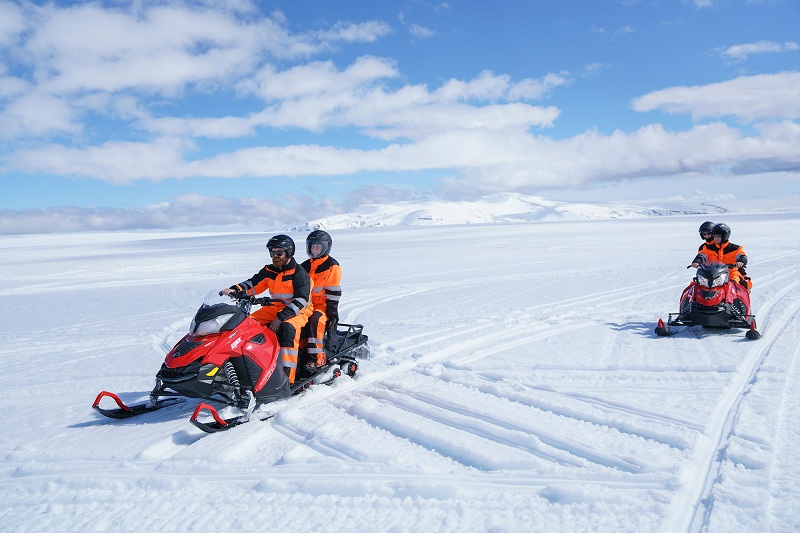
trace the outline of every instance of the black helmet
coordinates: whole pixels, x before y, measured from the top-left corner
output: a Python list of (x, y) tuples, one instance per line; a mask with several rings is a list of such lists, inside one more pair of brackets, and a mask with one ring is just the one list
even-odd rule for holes
[[(313, 258), (322, 257), (329, 255), (332, 247), (332, 238), (328, 233), (322, 230), (315, 230), (308, 234), (306, 241), (306, 248), (308, 256)], [(319, 244), (323, 247), (321, 253), (317, 256), (312, 255), (310, 246), (313, 244)]]
[(285, 249), (289, 258), (293, 257), (295, 250), (295, 244), (293, 240), (288, 236), (283, 234), (279, 234), (272, 237), (268, 242), (266, 246), (268, 250), (272, 250), (274, 248), (280, 248)]
[(721, 235), (721, 242), (728, 242), (731, 234), (731, 228), (726, 224), (722, 223), (717, 223), (712, 229), (712, 235)]
[(715, 225), (715, 223), (711, 221), (706, 221), (700, 225), (699, 230), (699, 234), (703, 239), (703, 234), (707, 233), (711, 233), (713, 228)]

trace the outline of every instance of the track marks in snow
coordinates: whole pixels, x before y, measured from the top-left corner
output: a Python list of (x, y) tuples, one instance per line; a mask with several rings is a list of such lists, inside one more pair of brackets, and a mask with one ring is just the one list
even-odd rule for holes
[[(485, 393), (564, 418), (568, 418), (580, 423), (587, 423), (600, 427), (612, 429), (635, 438), (644, 438), (668, 447), (683, 450), (689, 447), (696, 433), (702, 431), (702, 425), (698, 422), (674, 416), (643, 407), (606, 399), (622, 392), (623, 387), (608, 386), (592, 395), (574, 390), (562, 391), (547, 386), (543, 387), (514, 380), (496, 379), (483, 373), (465, 372), (445, 370), (441, 378)], [(677, 395), (695, 393), (687, 384), (673, 392)]]
[(182, 430), (143, 449), (139, 456), (142, 460), (165, 460), (173, 457), (202, 438), (203, 435)]
[(288, 413), (279, 413), (271, 423), (272, 429), (292, 441), (312, 450), (322, 456), (345, 460), (361, 461), (365, 459), (364, 455), (348, 446), (340, 439), (336, 438), (336, 433), (330, 434), (325, 422), (310, 430), (305, 425), (306, 419), (293, 420), (292, 412)]
[(688, 531), (698, 531), (704, 529), (708, 524), (713, 507), (713, 497), (714, 487), (719, 481), (727, 450), (735, 433), (737, 423), (743, 403), (756, 380), (757, 375), (767, 359), (780, 334), (793, 320), (800, 311), (800, 303), (796, 303), (787, 311), (780, 313), (774, 310), (786, 296), (800, 287), (800, 279), (771, 295), (769, 301), (761, 307), (764, 314), (772, 317), (770, 327), (762, 332), (763, 337), (752, 346), (724, 395), (717, 403), (717, 407), (711, 419), (712, 423), (698, 444), (693, 465), (688, 468), (684, 486), (675, 503), (673, 530)]
[[(496, 399), (480, 402), (481, 409), (450, 401), (437, 394), (394, 384), (390, 386), (385, 386), (371, 395), (384, 404), (435, 422), (459, 433), (451, 439), (447, 439), (451, 448), (455, 445), (460, 447), (468, 435), (482, 440), (477, 449), (489, 451), (493, 457), (491, 446), (511, 447), (561, 466), (586, 467), (589, 463), (631, 473), (640, 472), (641, 464), (617, 456), (612, 452), (604, 451), (584, 445), (576, 440), (565, 437), (556, 429), (546, 429), (556, 426), (551, 421), (543, 423), (542, 417), (522, 417), (525, 406)], [(515, 460), (513, 465), (503, 468), (526, 468), (530, 460)], [(499, 452), (499, 455), (507, 457), (513, 454)], [(486, 464), (481, 466), (471, 464), (482, 469), (488, 469)]]
[(800, 386), (800, 345), (796, 344), (790, 362), (786, 369), (787, 377), (780, 395), (771, 394), (770, 398), (781, 398), (776, 423), (776, 438), (772, 448), (772, 462), (769, 466), (770, 473), (769, 486), (770, 498), (767, 510), (767, 520), (773, 531), (800, 531), (800, 519), (790, 511), (800, 499), (800, 453), (798, 453), (796, 444), (800, 439)]
[[(536, 284), (554, 283), (536, 276), (508, 276), (510, 293), (529, 296), (529, 304), (488, 320), (474, 321), (476, 307), (487, 308), (476, 281), (470, 279), (459, 294), (450, 283), (409, 283), (387, 289), (361, 288), (348, 295), (343, 307), (346, 322), (364, 322), (378, 357), (364, 363), (358, 377), (293, 399), (273, 420), (244, 425), (223, 453), (228, 460), (251, 456), (254, 450), (282, 450), (282, 455), (265, 458), (268, 465), (322, 461), (343, 462), (398, 461), (368, 447), (368, 443), (383, 442), (391, 450), (407, 447), (425, 448), (429, 461), (451, 461), (460, 473), (478, 469), (482, 475), (465, 477), (480, 485), (500, 471), (535, 478), (536, 482), (569, 483), (577, 477), (598, 483), (674, 490), (677, 474), (669, 465), (684, 465), (703, 429), (708, 412), (695, 416), (684, 411), (627, 402), (622, 390), (589, 381), (566, 386), (568, 380), (560, 380), (557, 389), (546, 384), (515, 381), (511, 371), (504, 380), (484, 370), (499, 353), (523, 356), (553, 340), (568, 342), (571, 334), (588, 328), (609, 329), (597, 316), (625, 316), (638, 313), (637, 306), (660, 298), (670, 308), (676, 299), (665, 295), (686, 285), (684, 272), (659, 276), (639, 284), (565, 298), (555, 302), (536, 302)], [(622, 363), (614, 369), (613, 355), (628, 348), (625, 339), (631, 330), (621, 327), (605, 339), (603, 359), (586, 359), (599, 368), (578, 367), (554, 358), (548, 368), (540, 357), (524, 370), (529, 377), (540, 365), (545, 371), (562, 368), (563, 374), (631, 372), (692, 374), (692, 369), (722, 376), (719, 383), (706, 383), (699, 379), (693, 392), (717, 398), (737, 369), (738, 359), (718, 361), (713, 352), (729, 339), (707, 335), (695, 328), (679, 341), (685, 341), (690, 358), (661, 364), (644, 359), (641, 365)], [(194, 449), (229, 438), (226, 433), (208, 438), (154, 444), (142, 453), (156, 460), (191, 457)], [(398, 335), (374, 335), (372, 312), (402, 310), (406, 303), (415, 313), (397, 315), (398, 327), (384, 329)], [(476, 401), (468, 405), (449, 399), (445, 393), (451, 386), (474, 388)], [(422, 327), (428, 316), (451, 313), (453, 326), (443, 331)], [(369, 438), (351, 440), (330, 426), (349, 418), (344, 426), (357, 425)], [(762, 327), (773, 328), (770, 308), (754, 306)], [(659, 395), (679, 398), (686, 390), (681, 385), (658, 387)], [(439, 380), (428, 388), (416, 389), (405, 385), (422, 377)], [(761, 285), (785, 282), (788, 272), (759, 280)], [(624, 443), (636, 441), (634, 449), (647, 451), (642, 457), (626, 454)], [(154, 345), (164, 351), (171, 346), (165, 331)], [(588, 432), (593, 438), (581, 442), (570, 437)], [(169, 300), (176, 304), (186, 296), (179, 293)], [(653, 339), (654, 353), (661, 341)]]

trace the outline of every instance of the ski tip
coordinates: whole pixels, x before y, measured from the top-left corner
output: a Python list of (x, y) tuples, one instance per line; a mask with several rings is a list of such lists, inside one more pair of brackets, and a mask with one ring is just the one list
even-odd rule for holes
[[(199, 429), (207, 433), (215, 433), (228, 430), (244, 423), (250, 419), (245, 416), (240, 416), (227, 419), (222, 418), (214, 407), (205, 403), (200, 403), (196, 408), (189, 421)], [(204, 410), (209, 412), (214, 419), (210, 422), (203, 422), (197, 419), (200, 414)]]
[(669, 329), (664, 322), (660, 317), (658, 323), (654, 331), (657, 336), (662, 337), (672, 336), (675, 333)]
[(206, 403), (199, 403), (196, 407), (192, 415), (191, 416), (190, 421), (194, 423), (197, 419), (201, 412), (205, 410), (209, 412), (214, 419), (216, 423), (221, 426), (225, 426), (226, 424), (225, 420), (222, 418), (214, 407)]
[(745, 337), (750, 340), (757, 340), (761, 338), (761, 334), (756, 329), (752, 328), (753, 329), (750, 329), (746, 332)]
[(118, 395), (107, 391), (101, 391), (97, 396), (92, 406), (92, 408), (100, 410), (99, 405), (101, 401), (104, 397), (108, 397), (113, 399), (121, 410), (128, 412), (132, 410), (120, 399)]
[(757, 331), (756, 326), (755, 318), (751, 318), (749, 328), (745, 335), (747, 339), (752, 340), (756, 340), (761, 338), (761, 334)]

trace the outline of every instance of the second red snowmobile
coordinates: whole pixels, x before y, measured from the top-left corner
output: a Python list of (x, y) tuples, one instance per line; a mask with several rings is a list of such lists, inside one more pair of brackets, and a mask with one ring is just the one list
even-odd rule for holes
[(735, 266), (712, 262), (703, 264), (698, 268), (696, 277), (684, 290), (680, 299), (680, 312), (670, 313), (666, 325), (661, 318), (654, 332), (660, 336), (669, 336), (675, 334), (673, 327), (698, 325), (708, 328), (747, 328), (746, 338), (755, 340), (761, 337), (756, 328), (755, 316), (751, 314), (750, 295), (747, 289), (730, 279), (729, 267)]

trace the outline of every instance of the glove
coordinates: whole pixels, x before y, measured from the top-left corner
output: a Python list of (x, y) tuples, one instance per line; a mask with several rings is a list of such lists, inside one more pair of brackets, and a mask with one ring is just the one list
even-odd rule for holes
[(233, 292), (228, 292), (227, 295), (237, 300), (242, 300), (247, 298), (246, 294), (244, 292), (236, 291), (231, 291)]
[(338, 322), (338, 318), (336, 318), (329, 321), (327, 326), (328, 336), (331, 339), (335, 337), (337, 330)]
[(226, 295), (236, 299), (242, 299), (245, 297), (245, 293), (238, 290), (238, 286), (232, 286), (230, 287), (219, 291), (219, 296), (224, 296)]
[(256, 304), (263, 306), (266, 306), (271, 304), (271, 300), (269, 297), (265, 297), (257, 298), (253, 295), (250, 299), (251, 303)]

